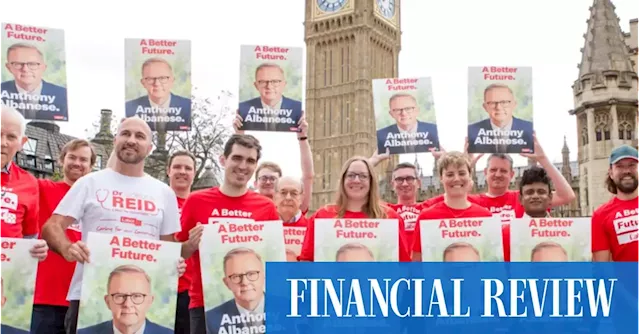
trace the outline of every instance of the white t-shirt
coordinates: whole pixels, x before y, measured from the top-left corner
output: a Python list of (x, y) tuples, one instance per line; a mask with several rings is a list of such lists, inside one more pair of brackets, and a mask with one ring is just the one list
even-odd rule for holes
[[(169, 186), (147, 175), (140, 177), (131, 177), (123, 175), (108, 168), (103, 170), (89, 174), (79, 179), (71, 188), (56, 208), (54, 214), (75, 218), (81, 227), (82, 239), (85, 243), (90, 232), (95, 232), (152, 239), (157, 240), (163, 235), (172, 235), (181, 230), (178, 215), (178, 208), (175, 194)], [(77, 263), (67, 297), (68, 300), (79, 300), (81, 295), (83, 264)]]

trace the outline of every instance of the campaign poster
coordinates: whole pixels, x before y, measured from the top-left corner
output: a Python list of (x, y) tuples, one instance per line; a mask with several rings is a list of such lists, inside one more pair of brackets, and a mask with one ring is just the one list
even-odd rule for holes
[(314, 262), (397, 262), (399, 257), (399, 238), (398, 221), (394, 219), (315, 219), (314, 242), (315, 246), (314, 253)]
[(150, 126), (152, 131), (189, 131), (191, 127), (192, 92), (191, 73), (191, 42), (187, 40), (155, 39), (132, 39), (125, 39), (125, 111), (126, 117), (136, 116), (142, 119)]
[(293, 226), (283, 226), (284, 233), (285, 243), (287, 262), (297, 262), (297, 256), (299, 256), (301, 251), (307, 227)]
[(591, 235), (591, 223), (590, 218), (521, 218), (512, 222), (510, 227), (511, 261), (516, 262), (588, 262), (592, 260)]
[(389, 78), (385, 79), (373, 79), (372, 84), (373, 98), (377, 135), (377, 146), (378, 152), (383, 153), (388, 150), (390, 154), (421, 153), (439, 149), (439, 142), (431, 78)]
[(296, 132), (302, 115), (302, 95), (303, 89), (302, 80), (303, 52), (302, 48), (264, 45), (241, 45), (241, 53), (239, 99), (239, 105), (238, 112), (244, 121), (240, 130), (286, 132)]
[(69, 121), (66, 70), (65, 39), (64, 30), (45, 27), (40, 27), (6, 22), (1, 24), (1, 30), (2, 36), (0, 40), (2, 68), (1, 73), (0, 95), (3, 103), (14, 108), (30, 120)]
[(31, 325), (34, 293), (35, 289), (35, 282), (38, 264), (38, 260), (30, 255), (30, 249), (39, 241), (36, 239), (2, 238), (0, 240), (2, 253), (0, 254), (1, 260), (1, 324), (0, 333), (29, 333)]
[(177, 267), (181, 253), (180, 243), (118, 235), (89, 232), (87, 246), (90, 250), (90, 262), (84, 264), (81, 298), (78, 319), (78, 334), (112, 333), (114, 328), (123, 333), (137, 331), (144, 326), (145, 333), (164, 334), (173, 333), (176, 309), (178, 276)]
[(488, 218), (469, 218), (425, 220), (420, 221), (420, 233), (423, 262), (497, 262), (504, 261), (502, 237), (502, 225), (498, 218), (492, 217)]
[(209, 333), (265, 333), (265, 274), (266, 262), (286, 262), (286, 255), (282, 221), (265, 221), (257, 222), (250, 219), (218, 219), (217, 223), (205, 225), (199, 249), (207, 329)]
[(468, 123), (469, 153), (534, 153), (533, 129), (532, 67), (489, 66), (468, 68)]

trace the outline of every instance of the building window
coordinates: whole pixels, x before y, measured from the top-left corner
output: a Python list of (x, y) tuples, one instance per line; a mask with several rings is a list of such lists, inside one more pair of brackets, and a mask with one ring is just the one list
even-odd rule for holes
[(100, 155), (96, 155), (96, 159), (93, 170), (98, 170), (102, 169), (102, 156)]
[(633, 138), (633, 134), (632, 130), (627, 130), (627, 138), (625, 139), (629, 140), (632, 140)]
[(605, 129), (604, 134), (605, 140), (610, 140), (610, 131), (606, 130)]
[(25, 167), (35, 169), (36, 167), (36, 157), (34, 156), (28, 156), (24, 158), (25, 166)]
[(596, 141), (601, 141), (602, 139), (602, 131), (601, 129), (597, 129), (596, 132)]
[(45, 159), (44, 161), (43, 168), (50, 172), (53, 172), (53, 161), (50, 159)]
[(28, 138), (28, 140), (23, 147), (23, 152), (28, 155), (36, 155), (37, 141), (37, 139), (32, 138)]

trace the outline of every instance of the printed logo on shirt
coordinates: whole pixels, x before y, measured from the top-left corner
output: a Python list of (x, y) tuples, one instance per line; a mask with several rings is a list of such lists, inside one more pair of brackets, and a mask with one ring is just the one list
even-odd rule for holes
[(18, 195), (11, 192), (12, 188), (8, 188), (2, 187), (2, 200), (1, 207), (3, 208), (7, 208), (13, 210), (17, 210), (18, 204)]
[(513, 220), (516, 218), (515, 211), (512, 207), (511, 205), (506, 205), (502, 207), (490, 207), (490, 210), (494, 218), (499, 218), (503, 224), (508, 224)]
[(638, 209), (630, 210), (626, 209), (621, 211), (616, 212), (613, 222), (614, 229), (616, 233), (619, 245), (630, 243), (638, 240)]
[(414, 231), (417, 219), (420, 212), (415, 207), (407, 206), (400, 206), (396, 211), (400, 216), (403, 220), (405, 224), (405, 231)]
[(153, 216), (157, 215), (159, 211), (153, 199), (146, 195), (136, 194), (127, 194), (120, 191), (111, 191), (107, 189), (98, 189), (96, 192), (96, 200), (99, 202), (103, 209), (131, 214), (148, 215)]
[[(245, 211), (238, 209), (225, 209), (227, 208), (220, 209), (214, 208), (211, 213), (211, 216), (216, 217), (225, 217), (230, 218), (234, 217), (241, 218), (251, 218), (252, 214), (252, 212)], [(211, 219), (208, 220), (211, 221)]]
[(9, 212), (9, 210), (5, 208), (2, 208), (1, 211), (1, 216), (2, 222), (9, 224), (16, 224), (17, 221), (16, 216), (14, 213)]

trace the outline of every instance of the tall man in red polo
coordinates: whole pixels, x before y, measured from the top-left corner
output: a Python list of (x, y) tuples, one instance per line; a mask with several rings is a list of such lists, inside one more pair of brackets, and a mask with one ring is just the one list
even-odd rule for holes
[(224, 178), (222, 186), (196, 192), (190, 195), (182, 207), (181, 220), (182, 229), (177, 236), (178, 241), (184, 241), (182, 256), (188, 260), (187, 269), (193, 280), (189, 291), (190, 299), (190, 329), (192, 334), (207, 334), (206, 328), (202, 281), (198, 248), (202, 234), (204, 224), (216, 224), (216, 218), (248, 218), (257, 221), (268, 221), (280, 219), (275, 205), (272, 200), (248, 189), (247, 185), (255, 170), (261, 154), (261, 147), (258, 140), (254, 136), (234, 134), (225, 144), (223, 153), (219, 160), (224, 169)]
[(608, 191), (615, 195), (612, 199), (595, 210), (592, 216), (592, 241), (593, 261), (602, 262), (612, 261), (621, 262), (638, 262), (638, 150), (625, 144), (612, 150), (609, 160), (610, 165), (606, 181)]
[[(178, 211), (180, 215), (185, 201), (189, 197), (195, 176), (196, 164), (195, 156), (191, 153), (186, 151), (178, 151), (173, 153), (169, 159), (167, 170), (170, 188), (175, 192), (178, 205)], [(186, 272), (179, 278), (174, 333), (183, 334), (190, 334), (189, 304), (190, 300), (188, 291), (191, 285), (191, 281), (190, 272)]]
[[(35, 177), (18, 166), (13, 161), (16, 154), (28, 140), (25, 134), (26, 128), (26, 121), (22, 115), (13, 108), (2, 105), (1, 116), (1, 181), (1, 238), (36, 238), (39, 232), (38, 223), (38, 213), (39, 209), (38, 200), (38, 185)], [(30, 251), (32, 256), (42, 261), (46, 258), (48, 250), (47, 242), (40, 240)]]
[[(47, 259), (39, 264), (36, 281), (31, 328), (31, 334), (60, 334), (65, 333), (64, 320), (69, 304), (66, 298), (68, 289), (77, 263), (67, 261), (55, 252), (49, 251)], [(74, 139), (66, 144), (60, 152), (59, 161), (62, 167), (64, 177), (62, 181), (54, 181), (47, 179), (38, 179), (39, 193), (39, 222), (40, 229), (53, 213), (59, 203), (76, 181), (91, 171), (96, 159), (96, 155), (90, 143), (83, 139)], [(74, 224), (66, 229), (66, 235), (72, 243), (81, 239), (81, 231), (78, 225)]]

